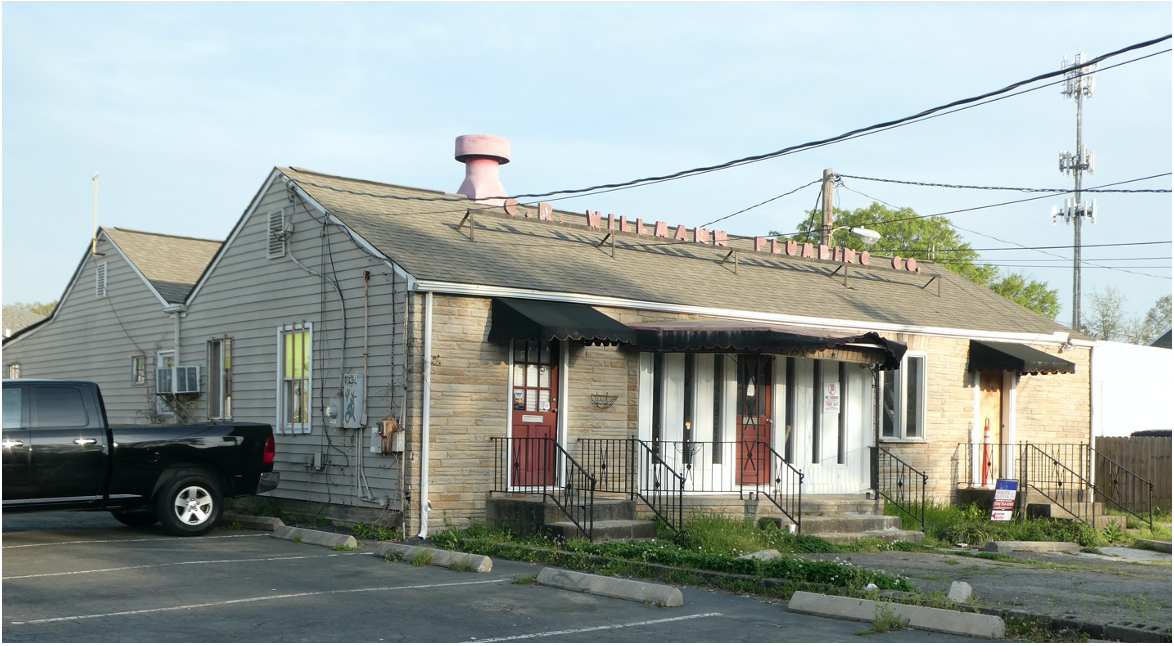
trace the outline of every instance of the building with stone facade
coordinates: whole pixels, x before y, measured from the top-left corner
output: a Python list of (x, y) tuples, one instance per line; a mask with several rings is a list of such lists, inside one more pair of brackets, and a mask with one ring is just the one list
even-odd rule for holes
[[(870, 495), (891, 468), (906, 469), (902, 496), (915, 496), (908, 474), (920, 474), (928, 499), (955, 500), (960, 490), (993, 488), (995, 479), (1019, 474), (1015, 444), (1087, 444), (1090, 436), (1090, 340), (928, 261), (874, 257), (847, 249), (755, 238), (597, 212), (576, 213), (506, 199), (496, 168), (509, 157), (507, 141), (468, 135), (457, 140), (457, 159), (468, 167), (460, 195), (341, 177), (290, 167), (274, 168), (229, 235), (190, 283), (182, 300), (163, 309), (168, 325), (151, 320), (146, 384), (131, 382), (127, 344), (102, 346), (106, 336), (144, 337), (148, 324), (126, 326), (135, 306), (94, 308), (89, 290), (73, 290), (51, 319), (5, 342), (5, 360), (20, 362), (25, 377), (95, 378), (102, 385), (115, 422), (142, 418), (142, 392), (165, 402), (154, 410), (177, 419), (237, 419), (274, 424), (282, 486), (268, 495), (316, 515), (401, 524), (409, 536), (486, 520), (488, 501), (521, 493), (550, 493), (571, 510), (598, 495), (634, 496), (657, 514), (666, 495), (688, 498), (695, 507), (736, 497), (766, 501), (791, 516), (796, 495)], [(75, 364), (47, 358), (66, 330), (71, 307), (91, 310), (90, 358)], [(194, 368), (198, 386), (179, 393), (154, 369)], [(165, 259), (143, 257), (124, 268), (144, 276)], [(72, 284), (89, 285), (97, 263), (83, 262)]]

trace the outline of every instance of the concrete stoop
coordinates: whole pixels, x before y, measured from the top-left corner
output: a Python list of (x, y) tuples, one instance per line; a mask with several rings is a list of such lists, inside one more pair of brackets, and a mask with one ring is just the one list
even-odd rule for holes
[[(521, 537), (541, 533), (569, 539), (585, 536), (560, 508), (544, 497), (501, 494), (492, 494), (487, 501), (487, 519), (490, 524), (510, 529)], [(636, 520), (636, 504), (628, 498), (610, 498), (597, 495), (593, 502), (592, 538), (594, 542), (616, 540), (656, 538), (656, 525), (654, 521)]]

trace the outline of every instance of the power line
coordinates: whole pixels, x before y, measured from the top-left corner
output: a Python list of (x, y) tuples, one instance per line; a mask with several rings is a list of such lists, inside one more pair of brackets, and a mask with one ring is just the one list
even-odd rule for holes
[[(969, 189), (980, 190), (1048, 193), (1062, 193), (1071, 192), (1071, 189), (1049, 188), (1001, 187), (946, 184), (864, 177), (840, 174), (839, 177), (868, 181), (938, 188)], [(1082, 192), (1109, 193), (1172, 193), (1171, 189), (1117, 189), (1101, 188), (1099, 189), (1082, 189)], [(1169, 177), (1171, 173), (1158, 174), (1144, 179), (1150, 179), (1160, 177)]]

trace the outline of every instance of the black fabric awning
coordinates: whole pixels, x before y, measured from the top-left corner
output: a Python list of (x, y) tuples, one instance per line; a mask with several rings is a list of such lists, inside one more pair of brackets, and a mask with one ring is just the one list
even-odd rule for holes
[(969, 371), (992, 370), (1008, 371), (1023, 374), (1041, 374), (1074, 373), (1076, 368), (1074, 363), (1022, 344), (971, 340), (969, 351)]
[(855, 347), (851, 348), (882, 353), (881, 369), (896, 370), (907, 348), (906, 344), (886, 339), (874, 332), (848, 336), (824, 335), (814, 334), (808, 330), (796, 330), (765, 324), (715, 320), (693, 320), (689, 321), (633, 324), (638, 336), (635, 348), (643, 351), (664, 352), (746, 352), (780, 354), (797, 354), (813, 350)]
[(524, 340), (537, 341), (568, 340), (605, 345), (636, 342), (636, 334), (634, 330), (586, 305), (569, 303), (508, 298), (494, 298), (492, 302), (492, 318), (488, 341)]

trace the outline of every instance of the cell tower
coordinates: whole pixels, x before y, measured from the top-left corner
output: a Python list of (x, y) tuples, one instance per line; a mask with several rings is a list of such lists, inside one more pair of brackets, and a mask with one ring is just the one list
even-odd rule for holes
[(1072, 329), (1080, 331), (1081, 272), (1081, 220), (1087, 217), (1091, 223), (1095, 223), (1096, 202), (1087, 203), (1081, 202), (1081, 181), (1083, 172), (1093, 173), (1094, 159), (1093, 152), (1082, 145), (1082, 100), (1092, 95), (1097, 64), (1085, 65), (1084, 53), (1076, 54), (1074, 62), (1070, 64), (1066, 56), (1062, 60), (1061, 69), (1066, 71), (1066, 82), (1061, 94), (1068, 98), (1074, 98), (1076, 103), (1076, 152), (1060, 151), (1059, 156), (1059, 171), (1074, 176), (1074, 197), (1067, 199), (1062, 207), (1052, 207), (1053, 225), (1060, 218), (1074, 225), (1073, 261), (1073, 308)]

